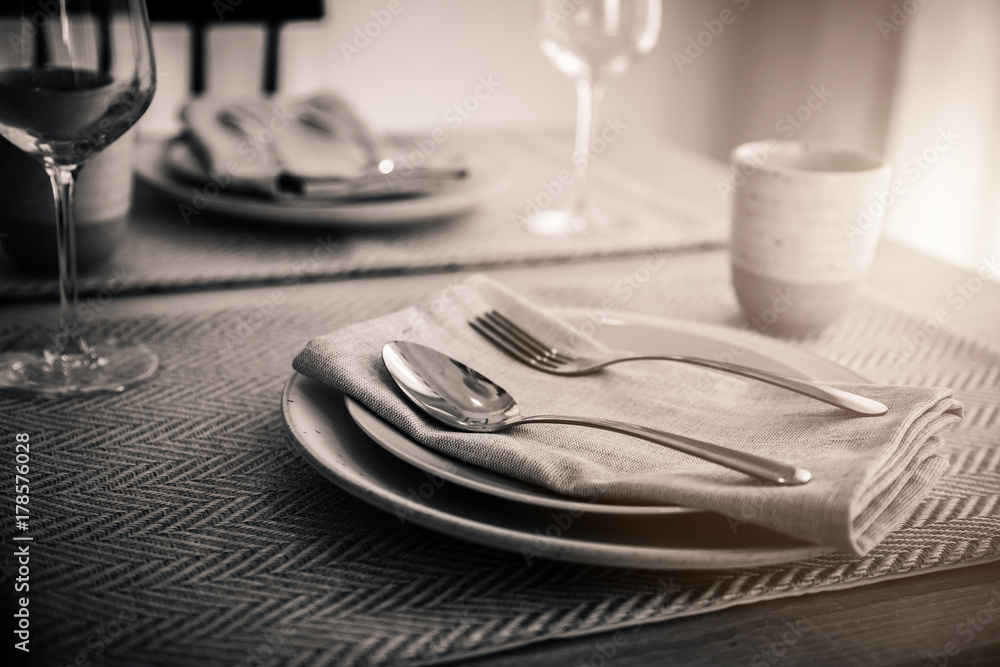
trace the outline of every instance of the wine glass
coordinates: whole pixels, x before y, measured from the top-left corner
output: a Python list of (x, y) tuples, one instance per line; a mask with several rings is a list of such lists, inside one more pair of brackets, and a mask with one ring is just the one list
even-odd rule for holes
[(587, 173), (592, 156), (591, 146), (600, 104), (608, 79), (619, 76), (628, 70), (634, 60), (652, 50), (659, 36), (662, 10), (660, 0), (539, 0), (536, 30), (542, 52), (557, 69), (574, 80), (577, 94), (577, 112), (572, 181), (568, 184), (562, 205), (544, 210), (528, 221), (528, 230), (540, 235), (567, 235), (582, 232), (596, 213), (587, 209), (585, 193)]
[(143, 0), (6, 0), (0, 8), (0, 32), (6, 36), (0, 46), (0, 135), (42, 163), (51, 181), (54, 197), (59, 261), (60, 333), (41, 349), (0, 353), (0, 387), (38, 394), (65, 395), (104, 391), (119, 391), (154, 374), (158, 358), (144, 345), (122, 345), (115, 340), (84, 339), (77, 317), (76, 259), (73, 220), (73, 192), (76, 175), (87, 160), (123, 135), (148, 108), (156, 86), (148, 18)]

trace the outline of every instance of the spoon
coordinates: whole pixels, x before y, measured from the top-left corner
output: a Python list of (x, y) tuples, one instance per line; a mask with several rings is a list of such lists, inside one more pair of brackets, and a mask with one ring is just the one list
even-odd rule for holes
[(568, 416), (523, 416), (515, 399), (501, 387), (473, 369), (431, 348), (413, 342), (395, 341), (384, 345), (382, 355), (385, 366), (395, 382), (408, 398), (430, 416), (447, 426), (469, 432), (496, 432), (518, 424), (545, 423), (591, 427), (629, 435), (671, 448), (781, 486), (806, 484), (812, 477), (808, 470), (709, 443), (640, 426), (609, 420)]
[(316, 94), (299, 104), (299, 119), (330, 134), (351, 137), (365, 152), (368, 157), (370, 170), (386, 177), (436, 179), (444, 186), (448, 181), (463, 179), (468, 175), (468, 170), (461, 166), (456, 167), (416, 165), (407, 165), (403, 168), (384, 152), (379, 142), (368, 126), (344, 98), (329, 92)]
[[(346, 201), (360, 201), (411, 198), (435, 193), (467, 174), (465, 169), (414, 168), (404, 177), (398, 175), (393, 162), (388, 169), (374, 162), (355, 176), (324, 176), (299, 174), (289, 163), (296, 160), (284, 158), (285, 136), (274, 132), (272, 140), (259, 148), (264, 152), (250, 165), (246, 165), (241, 172), (242, 179), (265, 195), (280, 199), (286, 197), (306, 199), (334, 199)], [(197, 115), (189, 110), (187, 116), (189, 123), (199, 122), (202, 131), (191, 134), (195, 140), (206, 145), (199, 155), (226, 154), (232, 141), (228, 133), (220, 134), (214, 130), (217, 124), (234, 130), (252, 143), (269, 131), (269, 118), (251, 105), (230, 104), (221, 109)], [(333, 137), (340, 136), (347, 137), (307, 119), (312, 116), (297, 115), (296, 119)], [(205, 168), (213, 169), (210, 158)], [(221, 141), (220, 147), (210, 146)], [(302, 110), (293, 107), (297, 114)]]

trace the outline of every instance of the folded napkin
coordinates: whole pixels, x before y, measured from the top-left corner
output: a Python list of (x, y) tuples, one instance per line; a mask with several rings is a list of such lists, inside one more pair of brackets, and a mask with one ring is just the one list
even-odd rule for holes
[[(526, 325), (531, 331), (579, 352), (604, 348), (550, 313), (480, 274), (407, 309), (348, 327), (310, 341), (293, 363), (295, 370), (350, 395), (420, 443), (445, 454), (569, 496), (608, 502), (677, 505), (710, 510), (796, 537), (863, 555), (905, 520), (948, 466), (935, 452), (941, 444), (939, 432), (963, 418), (963, 408), (950, 389), (837, 383), (833, 385), (885, 403), (890, 411), (882, 417), (856, 417), (834, 407), (769, 385), (679, 363), (646, 361), (615, 366), (597, 374), (569, 378), (541, 373), (510, 358), (472, 330), (468, 319), (493, 308)], [(759, 482), (742, 474), (640, 439), (587, 428), (556, 425), (522, 425), (494, 434), (457, 433), (424, 415), (397, 389), (381, 361), (381, 346), (390, 340), (408, 340), (431, 346), (474, 368), (509, 391), (521, 403), (523, 414), (562, 414), (613, 419), (635, 423), (804, 466), (813, 473), (813, 480), (804, 486), (781, 487)]]
[(172, 143), (166, 154), (166, 165), (176, 177), (203, 182), (208, 177), (227, 188), (228, 192), (288, 200), (300, 199), (349, 198), (357, 199), (425, 195), (464, 178), (467, 170), (457, 155), (434, 155), (435, 168), (424, 165), (427, 156), (417, 150), (412, 161), (394, 151), (395, 168), (389, 176), (381, 172), (376, 164), (383, 149), (344, 100), (331, 91), (302, 98), (255, 98), (240, 100), (200, 98), (188, 103), (180, 112), (186, 128), (180, 139)]

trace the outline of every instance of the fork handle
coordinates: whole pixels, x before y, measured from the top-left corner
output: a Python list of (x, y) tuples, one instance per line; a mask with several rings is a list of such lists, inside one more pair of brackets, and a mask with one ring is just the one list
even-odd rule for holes
[(888, 411), (888, 407), (882, 403), (853, 393), (776, 373), (735, 364), (693, 357), (670, 355), (641, 355), (615, 360), (607, 364), (639, 360), (652, 360), (673, 361), (706, 367), (711, 369), (738, 375), (767, 383), (808, 396), (815, 399), (864, 416), (882, 416)]
[(671, 448), (743, 473), (758, 479), (776, 484), (789, 486), (805, 484), (812, 478), (811, 473), (806, 469), (771, 460), (766, 458), (713, 444), (637, 425), (602, 419), (541, 415), (523, 418), (519, 423), (547, 423), (591, 427), (628, 435)]

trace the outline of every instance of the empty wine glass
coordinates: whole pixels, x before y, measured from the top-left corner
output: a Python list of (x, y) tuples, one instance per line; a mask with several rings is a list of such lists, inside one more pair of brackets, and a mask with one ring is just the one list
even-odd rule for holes
[(76, 174), (88, 159), (122, 136), (148, 108), (155, 88), (155, 74), (146, 6), (142, 0), (5, 0), (0, 7), (0, 30), (6, 37), (0, 48), (0, 134), (41, 163), (50, 178), (54, 195), (58, 244), (60, 299), (60, 333), (41, 349), (0, 354), (0, 386), (38, 394), (61, 395), (121, 390), (152, 375), (157, 367), (157, 357), (143, 345), (122, 345), (113, 339), (101, 341), (84, 339), (77, 317), (76, 261), (73, 220), (73, 191)]
[(574, 176), (562, 205), (542, 211), (527, 223), (530, 231), (540, 235), (563, 235), (579, 233), (588, 226), (587, 219), (595, 214), (587, 209), (585, 192), (587, 173), (592, 156), (591, 145), (600, 104), (608, 79), (622, 75), (634, 60), (650, 51), (658, 39), (661, 21), (661, 0), (540, 0), (536, 28), (541, 50), (557, 69), (574, 80), (577, 93), (577, 113), (574, 151), (572, 160)]

